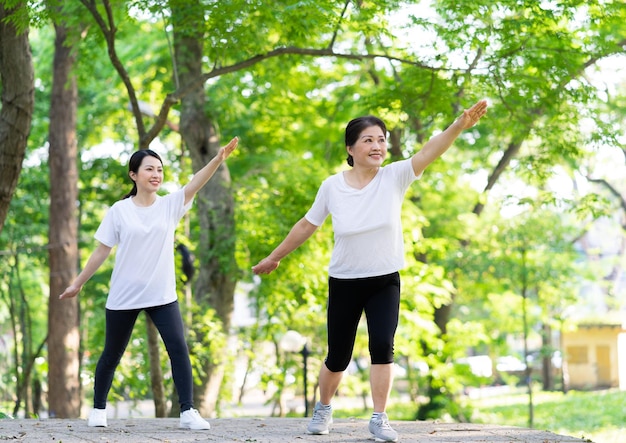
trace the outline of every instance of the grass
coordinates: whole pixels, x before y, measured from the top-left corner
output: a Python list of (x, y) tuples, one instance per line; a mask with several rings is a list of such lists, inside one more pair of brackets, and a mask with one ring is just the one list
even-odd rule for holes
[[(626, 443), (626, 392), (615, 390), (603, 391), (571, 391), (566, 394), (558, 392), (533, 392), (533, 428), (546, 430), (559, 434), (588, 439), (596, 443)], [(485, 423), (529, 427), (529, 415), (528, 394), (519, 394), (476, 400), (472, 402), (476, 412), (471, 421), (477, 423)]]
[[(604, 391), (571, 391), (566, 394), (558, 392), (533, 392), (533, 412), (534, 418), (532, 428), (578, 438), (596, 443), (626, 443), (626, 391), (606, 390)], [(529, 410), (527, 393), (520, 392), (481, 399), (471, 400), (470, 406), (473, 410), (472, 422), (477, 423), (513, 426), (529, 428)], [(414, 420), (415, 412), (415, 404), (397, 403), (392, 400), (388, 410), (391, 420)], [(336, 410), (334, 415), (347, 417), (368, 418), (372, 411), (354, 410)]]

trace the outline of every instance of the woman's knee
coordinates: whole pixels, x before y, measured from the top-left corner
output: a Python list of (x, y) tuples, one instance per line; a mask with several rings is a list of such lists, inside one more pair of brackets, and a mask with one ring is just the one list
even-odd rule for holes
[(371, 360), (372, 364), (388, 364), (393, 362), (394, 354), (394, 345), (393, 340), (371, 340), (369, 344), (369, 348)]
[(106, 351), (102, 353), (98, 362), (99, 365), (102, 365), (102, 367), (110, 370), (112, 369), (116, 369), (120, 362), (122, 358), (124, 351), (120, 352), (106, 352)]
[(329, 354), (325, 361), (326, 366), (330, 372), (342, 372), (346, 370), (350, 362), (350, 356), (346, 357), (339, 357)]

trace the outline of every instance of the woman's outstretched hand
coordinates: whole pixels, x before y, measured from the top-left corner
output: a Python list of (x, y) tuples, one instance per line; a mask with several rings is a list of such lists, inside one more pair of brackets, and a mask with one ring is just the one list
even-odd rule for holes
[(486, 114), (488, 105), (486, 100), (481, 100), (474, 104), (471, 108), (464, 110), (462, 115), (457, 118), (457, 124), (461, 125), (462, 129), (468, 129), (475, 125), (482, 117)]
[(71, 285), (67, 287), (63, 293), (59, 295), (59, 299), (73, 298), (74, 297), (79, 293), (82, 288), (72, 285)]
[(258, 264), (252, 267), (252, 271), (256, 274), (268, 274), (278, 268), (280, 261), (272, 260), (268, 258), (264, 258), (266, 259), (261, 260)]
[(217, 155), (220, 160), (223, 161), (227, 159), (230, 154), (234, 151), (237, 146), (239, 141), (238, 137), (233, 137), (228, 144), (220, 148)]

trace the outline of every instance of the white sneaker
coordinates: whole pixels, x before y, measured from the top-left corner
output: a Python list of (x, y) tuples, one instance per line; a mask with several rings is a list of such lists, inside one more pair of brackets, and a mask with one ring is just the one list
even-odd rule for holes
[(88, 422), (88, 426), (93, 427), (107, 427), (107, 414), (106, 409), (98, 409), (94, 408), (91, 412), (89, 416)]
[(210, 423), (202, 418), (197, 410), (192, 408), (180, 414), (180, 422), (179, 427), (182, 428), (194, 430), (210, 430)]
[(376, 442), (398, 442), (398, 435), (396, 431), (391, 428), (388, 418), (387, 414), (383, 412), (376, 418), (372, 417), (369, 423), (369, 430), (373, 437)]
[(314, 407), (313, 416), (307, 428), (307, 433), (315, 435), (325, 435), (329, 434), (329, 426), (333, 423), (332, 412), (332, 408), (329, 404), (326, 408), (318, 401)]

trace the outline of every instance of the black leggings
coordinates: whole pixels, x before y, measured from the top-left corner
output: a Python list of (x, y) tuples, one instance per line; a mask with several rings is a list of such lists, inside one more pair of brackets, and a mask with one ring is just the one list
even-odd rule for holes
[(345, 279), (329, 278), (329, 294), (327, 318), (328, 338), (328, 355), (325, 361), (327, 368), (333, 372), (340, 372), (345, 370), (351, 360), (358, 326), (363, 310), (366, 316), (369, 340), (369, 350), (372, 364), (393, 364), (394, 338), (398, 323), (400, 294), (400, 281), (399, 272), (391, 274), (375, 277), (352, 279)]
[(94, 388), (94, 408), (105, 409), (107, 396), (112, 384), (115, 371), (128, 344), (138, 315), (142, 310), (146, 311), (157, 328), (163, 340), (171, 362), (173, 379), (179, 398), (181, 412), (193, 408), (193, 387), (192, 370), (187, 346), (184, 335), (183, 324), (178, 302), (176, 301), (165, 305), (143, 309), (127, 310), (106, 310), (106, 330), (105, 347), (96, 366)]

